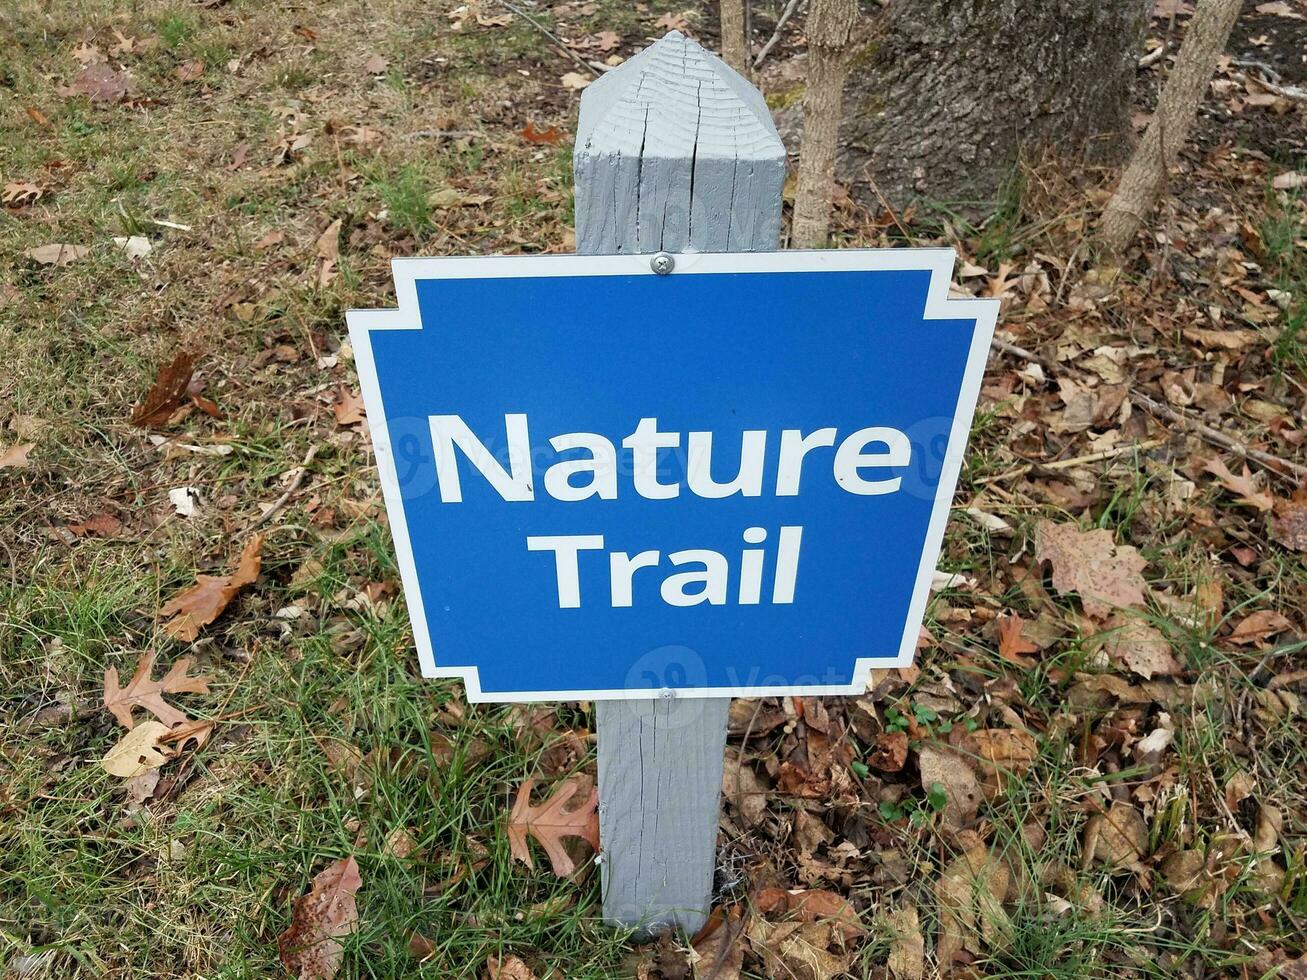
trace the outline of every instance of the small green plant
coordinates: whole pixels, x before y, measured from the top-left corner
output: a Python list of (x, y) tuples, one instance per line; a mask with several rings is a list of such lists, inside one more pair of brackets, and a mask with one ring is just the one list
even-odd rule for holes
[(428, 202), (429, 186), (422, 172), (413, 166), (402, 166), (391, 178), (378, 180), (375, 185), (376, 192), (381, 199), (393, 224), (416, 236), (420, 235), (430, 228), (430, 206)]
[(923, 801), (912, 795), (896, 803), (884, 801), (879, 804), (878, 811), (883, 820), (890, 824), (906, 818), (913, 827), (921, 827), (935, 814), (942, 813), (948, 803), (948, 794), (943, 784), (937, 781), (931, 784)]
[(160, 23), (158, 33), (161, 43), (170, 50), (175, 50), (181, 46), (194, 35), (194, 27), (191, 21), (183, 15), (177, 14), (172, 14), (163, 19)]

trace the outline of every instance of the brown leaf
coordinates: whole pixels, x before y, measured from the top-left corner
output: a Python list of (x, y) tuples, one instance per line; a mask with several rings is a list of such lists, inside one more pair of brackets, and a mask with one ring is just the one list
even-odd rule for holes
[(164, 425), (181, 406), (187, 395), (187, 390), (192, 378), (196, 356), (193, 352), (183, 350), (176, 355), (171, 362), (160, 369), (155, 381), (141, 402), (133, 408), (130, 420), (133, 424), (143, 428), (154, 428)]
[(1113, 607), (1143, 606), (1145, 584), (1141, 574), (1147, 563), (1133, 546), (1116, 546), (1111, 532), (1105, 529), (1083, 531), (1075, 524), (1060, 524), (1044, 519), (1037, 528), (1038, 545), (1036, 559), (1051, 563), (1054, 587), (1063, 592), (1078, 592), (1086, 614), (1095, 618), (1107, 617)]
[(865, 930), (856, 912), (845, 897), (827, 890), (785, 889), (770, 887), (759, 891), (755, 897), (755, 906), (761, 914), (779, 913), (808, 922), (830, 922), (849, 940), (864, 935)]
[(2, 193), (0, 193), (0, 203), (16, 208), (31, 204), (40, 199), (44, 193), (42, 188), (32, 182), (6, 182)]
[(35, 443), (27, 443), (23, 444), (17, 444), (0, 449), (0, 469), (13, 468), (25, 468), (31, 465), (28, 456), (35, 447)]
[(91, 102), (111, 102), (121, 100), (128, 92), (130, 79), (126, 73), (117, 71), (106, 64), (95, 63), (84, 66), (75, 76), (71, 86), (58, 90), (61, 95), (68, 96), (85, 95), (89, 97)]
[(557, 126), (552, 126), (545, 130), (536, 129), (534, 122), (529, 120), (524, 128), (520, 131), (520, 135), (529, 142), (535, 144), (547, 144), (554, 145), (560, 143), (565, 135)]
[(174, 617), (164, 625), (165, 631), (175, 638), (187, 642), (195, 641), (201, 628), (216, 620), (239, 590), (257, 579), (261, 565), (260, 554), (264, 536), (260, 534), (251, 537), (244, 546), (234, 571), (226, 576), (197, 575), (197, 583), (173, 598), (160, 609), (160, 616)]
[(125, 734), (105, 755), (101, 760), (102, 767), (111, 774), (127, 779), (138, 777), (168, 761), (169, 753), (159, 747), (161, 739), (168, 731), (167, 725), (156, 721), (146, 721)]
[(997, 621), (998, 641), (998, 651), (1002, 658), (1021, 667), (1028, 668), (1034, 665), (1032, 661), (1020, 655), (1039, 652), (1039, 646), (1022, 636), (1023, 621), (1019, 614), (1014, 612), (1009, 615), (1000, 617)]
[(133, 709), (139, 706), (151, 712), (169, 729), (187, 721), (186, 715), (163, 700), (162, 694), (193, 693), (208, 693), (209, 676), (188, 676), (193, 658), (183, 657), (175, 662), (164, 677), (157, 681), (151, 679), (157, 653), (148, 651), (141, 654), (135, 673), (125, 688), (120, 686), (117, 668), (109, 667), (105, 671), (103, 704), (126, 729), (133, 729)]
[(315, 248), (317, 256), (325, 261), (336, 261), (339, 257), (339, 238), (343, 219), (339, 218), (331, 222), (328, 226), (320, 235), (316, 241)]
[(1237, 476), (1231, 472), (1220, 457), (1214, 457), (1204, 464), (1203, 471), (1216, 476), (1224, 488), (1237, 496), (1239, 504), (1252, 507), (1264, 512), (1272, 510), (1275, 500), (1270, 493), (1256, 489), (1249, 467), (1245, 462), (1242, 468), (1242, 474)]
[(941, 974), (952, 974), (955, 957), (965, 950), (979, 952), (983, 943), (1001, 949), (1010, 933), (1011, 923), (1003, 907), (1011, 884), (1011, 874), (1006, 864), (991, 855), (983, 842), (977, 840), (946, 867), (935, 886), (940, 920), (936, 954)]
[(365, 421), (366, 417), (365, 407), (361, 395), (342, 386), (336, 392), (332, 407), (337, 424), (343, 427), (357, 424)]
[(1274, 500), (1274, 516), (1271, 523), (1272, 537), (1284, 547), (1294, 551), (1307, 552), (1307, 483), (1303, 483), (1288, 500), (1278, 498)]
[(38, 263), (44, 265), (53, 265), (57, 267), (64, 267), (89, 255), (91, 251), (90, 247), (59, 243), (40, 246), (27, 250), (22, 254)]
[(886, 926), (891, 938), (887, 965), (891, 975), (898, 980), (922, 980), (924, 972), (924, 939), (921, 932), (917, 908), (910, 904), (889, 912), (886, 916)]
[(1115, 615), (1104, 624), (1105, 631), (1094, 639), (1102, 638), (1103, 648), (1112, 662), (1146, 679), (1156, 676), (1174, 676), (1183, 672), (1183, 668), (1172, 652), (1172, 647), (1165, 635), (1138, 616)]
[(121, 533), (123, 526), (122, 521), (110, 513), (104, 512), (99, 512), (87, 518), (85, 522), (71, 524), (67, 526), (69, 531), (78, 536), (90, 534), (100, 537), (113, 537)]
[(691, 942), (693, 953), (693, 971), (695, 980), (739, 980), (743, 965), (745, 924), (740, 907), (736, 906), (726, 915), (720, 907), (713, 910), (708, 920)]
[(982, 777), (982, 790), (986, 799), (995, 799), (1011, 780), (1019, 778), (1029, 770), (1038, 756), (1038, 746), (1035, 738), (1029, 731), (1022, 729), (980, 729), (967, 735), (962, 744), (964, 749), (978, 758)]
[(195, 81), (203, 76), (205, 68), (204, 62), (200, 59), (188, 59), (180, 64), (174, 71), (175, 76), (182, 82), (188, 82)]
[(1114, 867), (1128, 869), (1142, 874), (1144, 870), (1140, 859), (1147, 856), (1148, 830), (1143, 816), (1135, 806), (1130, 803), (1115, 801), (1107, 812), (1095, 814), (1087, 823), (1085, 830), (1085, 866), (1095, 859)]
[(621, 45), (622, 41), (621, 36), (617, 32), (609, 30), (604, 30), (595, 35), (595, 44), (599, 51), (604, 52), (608, 52), (614, 50)]
[(363, 70), (366, 74), (373, 75), (377, 75), (384, 74), (388, 68), (390, 63), (387, 58), (379, 54), (374, 53), (363, 63)]
[(533, 869), (527, 836), (534, 837), (545, 849), (555, 875), (569, 877), (577, 868), (562, 844), (563, 838), (578, 837), (586, 841), (597, 851), (599, 846), (598, 794), (596, 788), (591, 788), (589, 796), (573, 809), (564, 808), (581, 787), (582, 780), (574, 778), (563, 782), (545, 804), (533, 808), (530, 801), (534, 778), (529, 778), (521, 784), (507, 827), (512, 855)]
[(1236, 625), (1228, 639), (1232, 643), (1240, 645), (1256, 644), (1259, 648), (1263, 646), (1262, 641), (1293, 628), (1292, 622), (1282, 614), (1273, 610), (1259, 610), (1249, 615)]
[(484, 980), (537, 980), (536, 975), (524, 961), (515, 955), (509, 955), (501, 959), (497, 956), (493, 955), (487, 958), (483, 975)]
[(302, 980), (329, 980), (337, 973), (343, 958), (343, 950), (340, 940), (357, 930), (358, 916), (355, 896), (362, 883), (355, 857), (351, 856), (334, 862), (315, 877), (309, 891), (296, 902), (290, 927), (277, 938), (281, 961), (287, 970)]
[(919, 749), (920, 780), (923, 789), (929, 792), (936, 782), (943, 786), (948, 799), (943, 814), (944, 824), (954, 830), (969, 825), (976, 817), (982, 798), (982, 794), (975, 772), (964, 757), (950, 748), (926, 744)]
[(900, 772), (906, 763), (908, 752), (908, 737), (906, 732), (897, 731), (893, 732), (882, 732), (877, 735), (875, 747), (867, 761), (869, 766), (884, 772)]

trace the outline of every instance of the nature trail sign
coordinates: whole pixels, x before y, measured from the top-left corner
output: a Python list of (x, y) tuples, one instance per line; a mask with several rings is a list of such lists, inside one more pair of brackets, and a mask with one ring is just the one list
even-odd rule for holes
[(608, 920), (651, 931), (670, 924), (697, 931), (711, 906), (727, 718), (731, 696), (862, 693), (869, 668), (911, 661), (997, 314), (996, 300), (950, 300), (951, 250), (776, 252), (787, 157), (760, 92), (701, 46), (674, 31), (584, 90), (574, 152), (578, 255), (405, 259), (394, 262), (398, 310), (350, 311), (349, 324), (404, 587), (424, 674), (463, 678), (471, 701), (595, 699), (603, 909)]
[(656, 273), (648, 256), (536, 256), (396, 260), (398, 311), (351, 311), (350, 327), (417, 645), (426, 675), (462, 677), (472, 701), (646, 698), (667, 690), (714, 696), (863, 693), (869, 668), (908, 664), (913, 655), (993, 327), (996, 302), (946, 298), (954, 257), (950, 250), (831, 251), (677, 255), (669, 274)]

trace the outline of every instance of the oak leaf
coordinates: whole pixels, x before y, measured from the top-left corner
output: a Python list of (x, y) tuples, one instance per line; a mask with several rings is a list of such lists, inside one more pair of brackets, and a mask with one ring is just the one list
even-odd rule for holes
[(193, 661), (190, 657), (181, 657), (160, 680), (151, 680), (156, 655), (154, 652), (143, 652), (136, 670), (126, 687), (120, 686), (118, 671), (114, 666), (106, 669), (104, 680), (104, 705), (126, 729), (134, 728), (133, 710), (137, 707), (149, 710), (168, 730), (188, 720), (186, 715), (163, 700), (163, 694), (192, 693), (208, 693), (209, 677), (187, 675)]
[(166, 365), (161, 368), (154, 382), (142, 401), (133, 408), (130, 420), (134, 425), (144, 428), (154, 428), (165, 424), (182, 403), (192, 378), (196, 354), (188, 351), (181, 351)]
[(341, 940), (357, 929), (358, 915), (355, 895), (363, 883), (354, 857), (350, 856), (332, 863), (314, 878), (309, 891), (296, 902), (290, 927), (278, 936), (280, 959), (285, 968), (301, 980), (330, 980), (337, 972), (343, 960)]
[(532, 807), (530, 800), (534, 780), (533, 776), (521, 784), (507, 827), (512, 855), (530, 868), (534, 868), (528, 843), (528, 836), (533, 837), (544, 847), (555, 875), (566, 877), (574, 873), (576, 866), (562, 844), (563, 838), (578, 837), (586, 841), (595, 849), (599, 848), (598, 793), (594, 787), (578, 807), (564, 809), (581, 787), (582, 781), (578, 779), (566, 780), (543, 805)]
[(1263, 512), (1272, 510), (1275, 501), (1270, 493), (1257, 489), (1248, 465), (1244, 464), (1240, 475), (1233, 474), (1218, 455), (1204, 464), (1203, 471), (1215, 476), (1224, 488), (1236, 496), (1239, 504), (1252, 507)]
[(260, 534), (251, 537), (244, 546), (235, 569), (230, 575), (221, 576), (197, 575), (197, 583), (172, 599), (160, 609), (160, 615), (172, 618), (164, 624), (165, 631), (174, 638), (187, 642), (195, 641), (202, 627), (214, 621), (224, 610), (239, 590), (257, 579), (261, 565), (260, 553), (264, 536)]
[(1051, 564), (1053, 585), (1059, 592), (1078, 592), (1086, 614), (1094, 618), (1106, 617), (1113, 607), (1143, 606), (1145, 584), (1141, 574), (1147, 563), (1133, 546), (1116, 545), (1111, 532), (1105, 529), (1082, 531), (1075, 523), (1060, 524), (1044, 519), (1037, 527), (1037, 560)]
[(80, 95), (87, 95), (91, 102), (109, 102), (121, 100), (128, 92), (130, 80), (126, 73), (117, 71), (108, 65), (101, 63), (91, 63), (82, 68), (75, 76), (71, 86), (59, 89), (59, 94), (65, 97)]
[(1126, 668), (1147, 680), (1155, 676), (1172, 676), (1182, 673), (1183, 668), (1172, 652), (1172, 646), (1164, 634), (1137, 616), (1118, 616), (1111, 617), (1104, 625), (1106, 631), (1098, 636), (1102, 638), (1103, 648), (1112, 662)]

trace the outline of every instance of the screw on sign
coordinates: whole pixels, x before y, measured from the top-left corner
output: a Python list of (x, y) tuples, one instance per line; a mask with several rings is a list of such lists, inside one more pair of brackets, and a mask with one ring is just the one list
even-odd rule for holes
[(860, 694), (872, 668), (911, 663), (997, 313), (996, 300), (949, 300), (952, 250), (776, 251), (786, 155), (760, 94), (717, 58), (675, 31), (585, 89), (575, 151), (578, 255), (397, 259), (394, 264), (398, 310), (350, 310), (349, 325), (419, 658), (425, 676), (461, 678), (472, 701), (596, 700), (604, 911), (609, 920), (649, 931), (670, 925), (697, 930), (709, 909), (729, 698), (737, 696)]

